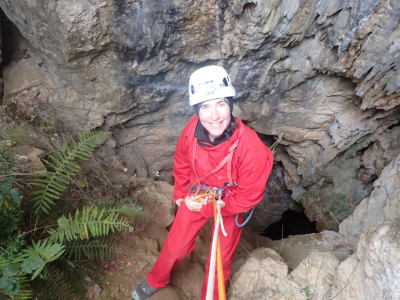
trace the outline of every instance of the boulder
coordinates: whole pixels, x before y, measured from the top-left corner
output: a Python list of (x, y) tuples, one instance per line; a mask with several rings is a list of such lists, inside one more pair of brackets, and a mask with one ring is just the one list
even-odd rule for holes
[(273, 250), (264, 248), (260, 248), (253, 251), (249, 256), (245, 263), (241, 266), (239, 270), (233, 274), (231, 287), (229, 293), (229, 299), (245, 300), (253, 300), (266, 298), (269, 299), (307, 299), (306, 295), (301, 290), (301, 286), (295, 282), (288, 279), (288, 268), (279, 255)]
[(327, 299), (331, 299), (331, 288), (334, 283), (334, 278), (336, 269), (339, 263), (339, 261), (336, 256), (329, 252), (311, 252), (301, 263), (295, 270), (290, 273), (291, 278), (302, 287), (302, 290), (306, 295), (308, 299), (322, 300)]
[(290, 270), (296, 269), (299, 265), (301, 263), (314, 252), (322, 252), (320, 253), (328, 252), (334, 255), (340, 261), (344, 260), (353, 253), (353, 244), (348, 242), (343, 235), (332, 231), (321, 231), (323, 232), (303, 235), (294, 235), (281, 240), (269, 241), (265, 238), (261, 246), (270, 248), (278, 252), (288, 266)]
[(349, 238), (356, 238), (364, 231), (377, 224), (396, 220), (400, 218), (400, 153), (396, 158), (391, 161), (383, 170), (379, 178), (374, 183), (374, 189), (369, 197), (364, 199), (354, 210), (354, 212), (340, 224), (339, 228), (341, 233)]
[(400, 225), (398, 221), (394, 221), (374, 226), (369, 229), (360, 235), (357, 251), (350, 257), (339, 264), (336, 273), (335, 286), (332, 292), (332, 296), (339, 300), (362, 299), (368, 300), (379, 299), (400, 299), (400, 245), (398, 237), (400, 233)]

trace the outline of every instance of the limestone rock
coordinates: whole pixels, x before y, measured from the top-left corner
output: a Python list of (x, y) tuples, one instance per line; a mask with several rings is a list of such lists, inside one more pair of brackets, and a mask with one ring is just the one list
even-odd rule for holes
[(179, 287), (183, 292), (186, 295), (187, 299), (201, 299), (201, 294), (202, 286), (204, 278), (204, 271), (203, 266), (196, 262), (191, 262), (187, 260), (182, 262), (182, 263), (177, 269), (174, 273), (171, 280), (172, 285)]
[(183, 300), (186, 298), (181, 297), (177, 291), (171, 287), (167, 286), (167, 287), (161, 289), (154, 294), (148, 299), (151, 300), (162, 300), (166, 299), (171, 300)]
[(400, 227), (398, 221), (374, 226), (361, 235), (356, 253), (341, 263), (338, 267), (336, 273), (336, 285), (332, 292), (336, 299), (342, 300), (346, 299), (364, 299), (368, 300), (379, 299), (400, 299), (400, 268), (400, 256), (399, 241)]
[(173, 188), (169, 183), (165, 182), (155, 181), (151, 179), (131, 177), (133, 178), (127, 178), (124, 186), (127, 190), (136, 189), (137, 204), (143, 206), (145, 213), (146, 211), (145, 224), (140, 225), (140, 221), (138, 225), (143, 231), (148, 226), (149, 220), (154, 226), (165, 229), (172, 224), (175, 214), (176, 205), (172, 198)]
[(300, 263), (301, 263), (314, 252), (328, 252), (334, 254), (338, 260), (342, 261), (348, 257), (353, 253), (353, 245), (347, 242), (344, 236), (336, 232), (330, 231), (321, 231), (323, 232), (304, 235), (298, 235), (290, 236), (285, 239), (273, 241), (264, 240), (263, 247), (271, 248), (279, 253), (291, 270), (293, 270), (298, 267)]
[(275, 164), (272, 170), (269, 178), (267, 183), (267, 187), (262, 201), (256, 206), (252, 216), (249, 223), (252, 228), (257, 232), (263, 233), (267, 227), (273, 223), (280, 220), (283, 212), (284, 212), (289, 208), (289, 204), (292, 200), (289, 192), (286, 187), (284, 179), (284, 169), (280, 164)]
[(42, 69), (39, 65), (41, 62), (31, 58), (27, 58), (6, 66), (3, 70), (3, 74), (5, 82), (4, 91), (4, 96), (9, 97), (20, 92), (42, 84), (47, 80), (47, 75)]
[(400, 155), (398, 155), (390, 164), (385, 167), (380, 176), (379, 179), (374, 182), (374, 189), (369, 198), (365, 198), (355, 209), (353, 213), (340, 224), (340, 232), (350, 238), (356, 238), (364, 231), (377, 224), (380, 224), (389, 221), (394, 221), (400, 217)]
[(331, 288), (334, 282), (334, 277), (336, 269), (339, 263), (339, 261), (336, 256), (329, 252), (311, 252), (309, 256), (303, 260), (299, 266), (293, 271), (290, 274), (294, 281), (302, 287), (302, 291), (311, 299), (331, 299)]
[(100, 298), (98, 298), (102, 291), (101, 287), (97, 284), (93, 284), (95, 285), (90, 286), (87, 288), (86, 299), (94, 300)]
[(306, 295), (301, 292), (301, 286), (287, 278), (288, 272), (288, 268), (277, 253), (270, 249), (260, 248), (253, 251), (247, 260), (233, 276), (229, 300), (230, 299), (243, 299), (251, 300), (267, 298), (270, 299), (307, 299)]
[(22, 145), (15, 148), (11, 151), (17, 153), (14, 155), (15, 159), (15, 167), (26, 172), (41, 172), (46, 171), (46, 168), (40, 159), (40, 156), (45, 153), (43, 150), (35, 148), (26, 145)]

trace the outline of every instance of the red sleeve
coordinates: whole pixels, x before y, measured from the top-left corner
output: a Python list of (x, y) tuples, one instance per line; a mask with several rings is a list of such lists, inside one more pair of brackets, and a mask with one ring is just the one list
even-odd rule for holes
[(186, 196), (189, 188), (190, 183), (190, 179), (191, 169), (188, 152), (189, 151), (189, 147), (186, 134), (186, 127), (180, 137), (177, 144), (175, 153), (174, 157), (174, 161), (173, 174), (175, 182), (174, 183), (174, 189), (173, 198), (175, 201)]
[[(242, 142), (244, 145), (236, 150), (239, 157), (237, 168), (237, 189), (233, 192), (224, 198), (225, 204), (221, 211), (223, 216), (232, 215), (248, 211), (255, 206), (262, 200), (266, 186), (267, 181), (273, 166), (273, 154), (268, 147), (265, 146), (255, 133), (251, 135), (251, 139), (243, 139)], [(202, 207), (201, 212), (205, 217), (210, 217), (214, 215), (213, 206), (210, 204)]]

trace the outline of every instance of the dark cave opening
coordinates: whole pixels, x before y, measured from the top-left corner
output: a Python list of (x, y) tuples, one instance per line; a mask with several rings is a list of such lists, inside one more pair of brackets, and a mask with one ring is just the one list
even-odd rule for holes
[(27, 56), (28, 46), (29, 43), (23, 38), (21, 34), (17, 28), (5, 14), (0, 8), (0, 15), (1, 37), (1, 50), (2, 66), (6, 66), (13, 61), (17, 61)]
[(12, 63), (20, 60), (29, 56), (28, 51), (30, 47), (29, 41), (25, 40), (18, 29), (15, 25), (6, 15), (0, 7), (0, 105), (4, 104), (3, 103), (4, 85), (4, 78), (3, 74), (4, 70), (8, 65)]
[(311, 222), (303, 212), (293, 211), (295, 210), (287, 209), (282, 215), (280, 220), (271, 224), (261, 235), (266, 236), (274, 240), (279, 240), (283, 238), (286, 238), (290, 235), (297, 235), (313, 233), (317, 233), (316, 226), (316, 222)]

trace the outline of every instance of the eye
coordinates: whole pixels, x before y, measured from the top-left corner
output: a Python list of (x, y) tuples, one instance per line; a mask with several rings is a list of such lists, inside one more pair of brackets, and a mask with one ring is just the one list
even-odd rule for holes
[(228, 104), (224, 101), (222, 101), (218, 103), (218, 106), (221, 108), (225, 108), (227, 105)]
[(204, 104), (200, 107), (200, 110), (205, 111), (208, 109), (208, 105)]

